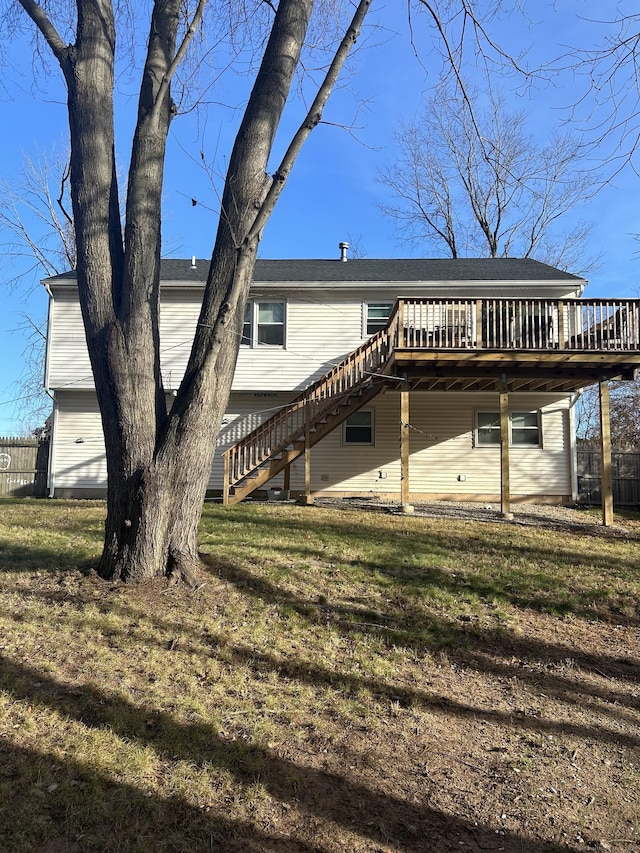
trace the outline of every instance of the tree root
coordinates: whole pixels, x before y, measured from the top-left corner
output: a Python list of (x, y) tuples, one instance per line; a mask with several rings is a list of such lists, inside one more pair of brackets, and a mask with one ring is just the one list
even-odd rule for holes
[(171, 584), (184, 583), (190, 590), (194, 592), (201, 588), (205, 583), (202, 576), (203, 563), (198, 559), (182, 556), (180, 558), (172, 560), (168, 571), (168, 579)]

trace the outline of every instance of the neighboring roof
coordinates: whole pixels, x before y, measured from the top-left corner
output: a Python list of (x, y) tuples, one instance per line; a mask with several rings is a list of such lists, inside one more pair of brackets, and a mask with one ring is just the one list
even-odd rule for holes
[[(557, 269), (546, 264), (530, 259), (502, 258), (462, 258), (458, 259), (355, 259), (344, 262), (338, 259), (327, 260), (307, 259), (257, 260), (253, 280), (259, 282), (440, 282), (515, 282), (526, 281), (585, 282), (583, 278)], [(161, 280), (177, 282), (202, 282), (206, 277), (209, 261), (197, 258), (194, 270), (191, 259), (163, 259), (161, 263)], [(48, 278), (50, 282), (75, 279), (75, 271)]]

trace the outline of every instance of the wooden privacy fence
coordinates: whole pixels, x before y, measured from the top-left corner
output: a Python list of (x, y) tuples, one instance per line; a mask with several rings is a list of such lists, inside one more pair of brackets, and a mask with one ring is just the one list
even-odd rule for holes
[[(613, 450), (612, 455), (613, 499), (615, 506), (640, 506), (640, 450), (634, 451)], [(590, 448), (577, 450), (578, 492), (578, 498), (581, 503), (599, 505), (601, 501), (601, 457), (600, 450)]]
[(0, 498), (15, 497), (45, 497), (47, 492), (47, 475), (49, 442), (26, 438), (12, 438), (0, 437)]

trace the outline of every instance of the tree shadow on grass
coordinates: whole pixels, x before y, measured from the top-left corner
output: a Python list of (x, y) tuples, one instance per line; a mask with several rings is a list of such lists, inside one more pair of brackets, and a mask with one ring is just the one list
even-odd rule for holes
[(91, 851), (132, 851), (166, 853), (170, 851), (218, 851), (227, 853), (322, 853), (323, 848), (279, 833), (264, 831), (249, 823), (213, 815), (205, 808), (199, 808), (176, 795), (163, 798), (101, 774), (91, 765), (52, 754), (17, 747), (0, 738), (0, 787), (4, 792), (0, 806), (0, 822), (3, 828), (0, 849), (14, 853), (87, 853)]
[(0, 544), (0, 574), (46, 572), (54, 575), (76, 570), (88, 570), (92, 563), (98, 562), (85, 554), (67, 553), (56, 547), (29, 546)]
[[(309, 627), (320, 626), (344, 637), (374, 638), (391, 648), (404, 648), (421, 657), (444, 650), (450, 660), (477, 672), (527, 686), (533, 693), (582, 708), (597, 700), (602, 717), (636, 725), (640, 701), (632, 687), (640, 677), (640, 664), (637, 657), (595, 654), (561, 643), (544, 641), (512, 631), (503, 625), (491, 626), (444, 617), (437, 612), (402, 601), (400, 606), (389, 600), (383, 612), (372, 611), (367, 603), (334, 602), (326, 603), (300, 597), (243, 566), (206, 556), (213, 575), (236, 587), (241, 593), (270, 605), (290, 610), (307, 622)], [(119, 587), (121, 595), (98, 595), (105, 582), (95, 579), (89, 589), (71, 592), (64, 587), (44, 591), (37, 588), (21, 591), (22, 597), (51, 602), (74, 603), (77, 623), (101, 631), (101, 614), (114, 613), (124, 625), (120, 633), (113, 623), (109, 629), (109, 642), (135, 642), (140, 606), (127, 588)], [(320, 667), (312, 668), (273, 656), (266, 656), (262, 662), (266, 669), (311, 683), (355, 690), (366, 687), (376, 697), (409, 705), (416, 702), (430, 707), (434, 705), (455, 715), (472, 715), (480, 710), (473, 706), (449, 704), (432, 695), (397, 689), (382, 682), (358, 678)], [(170, 619), (160, 611), (152, 615), (155, 629), (165, 634), (159, 645), (166, 650), (166, 637), (183, 637), (199, 645), (204, 643), (217, 650), (228, 650), (231, 663), (244, 663), (245, 659), (262, 660), (261, 655), (240, 646), (234, 647), (215, 630), (215, 618), (211, 626), (191, 633), (183, 622)], [(593, 736), (608, 742), (617, 741), (618, 735), (605, 725), (593, 729)], [(583, 671), (619, 680), (617, 685), (597, 683), (582, 676)], [(536, 720), (523, 714), (513, 725), (537, 728)], [(99, 611), (94, 617), (85, 611), (87, 600)], [(144, 628), (138, 642), (155, 642)], [(21, 621), (21, 612), (14, 612), (6, 616)], [(627, 690), (620, 682), (630, 683)], [(495, 719), (505, 722), (499, 714)]]
[[(356, 607), (323, 604), (301, 599), (243, 568), (230, 562), (208, 559), (215, 572), (243, 591), (270, 604), (284, 605), (295, 610), (311, 624), (330, 626), (345, 636), (371, 636), (384, 639), (389, 645), (409, 649), (421, 656), (445, 648), (449, 658), (479, 672), (515, 680), (530, 687), (539, 695), (545, 695), (571, 705), (588, 704), (594, 699), (602, 699), (601, 714), (636, 725), (638, 719), (624, 710), (640, 710), (640, 700), (631, 689), (640, 677), (640, 663), (637, 658), (597, 655), (557, 643), (543, 642), (534, 638), (520, 635), (501, 626), (497, 628), (476, 627), (468, 623), (461, 624), (421, 610), (413, 610), (409, 607), (374, 614)], [(478, 714), (517, 726), (559, 732), (571, 731), (581, 737), (593, 737), (608, 742), (618, 742), (625, 737), (605, 727), (591, 728), (567, 726), (524, 716), (520, 718), (450, 702), (418, 691), (399, 689), (374, 680), (337, 673), (305, 664), (301, 665), (248, 650), (239, 650), (243, 662), (255, 662), (288, 677), (302, 678), (308, 682), (347, 686), (354, 690), (366, 688), (376, 695), (408, 705), (414, 702), (436, 707), (444, 713), (463, 716)], [(541, 672), (541, 665), (567, 661), (574, 667), (629, 682), (630, 689), (616, 691), (547, 671)], [(209, 637), (212, 643), (229, 648), (226, 637)], [(630, 748), (640, 746), (640, 737), (630, 737), (625, 741)], [(379, 623), (370, 622), (372, 614), (379, 619)]]
[[(446, 534), (422, 525), (419, 518), (395, 527), (364, 527), (352, 512), (333, 513), (311, 509), (306, 517), (288, 515), (284, 512), (260, 514), (247, 510), (239, 517), (253, 528), (272, 532), (277, 522), (285, 545), (275, 545), (271, 534), (269, 550), (281, 551), (283, 558), (302, 561), (312, 559), (382, 574), (405, 589), (419, 591), (432, 587), (458, 595), (476, 596), (488, 600), (504, 601), (518, 607), (563, 614), (571, 613), (627, 626), (640, 624), (640, 609), (630, 600), (618, 601), (616, 591), (605, 588), (617, 584), (637, 584), (640, 549), (632, 542), (624, 553), (597, 553), (590, 547), (579, 553), (571, 536), (538, 538), (534, 541), (518, 528), (501, 528), (500, 537), (491, 537), (476, 525), (462, 524)], [(362, 541), (370, 554), (367, 558), (346, 557), (335, 544)], [(602, 583), (580, 586), (579, 579), (583, 569), (586, 576), (601, 576)], [(228, 512), (215, 516), (215, 524), (233, 523)], [(207, 523), (214, 520), (214, 511), (205, 518), (205, 545)], [(457, 563), (457, 571), (450, 570)]]
[[(443, 647), (438, 637), (447, 636), (446, 649), (449, 660), (468, 669), (527, 687), (538, 697), (546, 697), (576, 707), (593, 710), (593, 700), (599, 701), (598, 712), (601, 718), (636, 726), (640, 700), (632, 688), (640, 676), (640, 666), (632, 659), (589, 654), (566, 646), (526, 638), (505, 629), (476, 629), (435, 618), (429, 629), (433, 636), (432, 642), (412, 642), (415, 633), (383, 626), (386, 638), (392, 647), (402, 638), (405, 647), (422, 656)], [(266, 655), (250, 647), (232, 643), (212, 627), (190, 632), (183, 622), (153, 614), (154, 628), (167, 636), (206, 646), (229, 666), (247, 666), (258, 675), (267, 671), (317, 687), (325, 686), (352, 695), (365, 688), (378, 701), (398, 702), (402, 707), (420, 706), (442, 714), (472, 719), (478, 715), (514, 729), (526, 729), (591, 738), (607, 743), (624, 743), (631, 748), (640, 745), (640, 738), (626, 737), (604, 724), (571, 728), (564, 724), (540, 720), (527, 714), (525, 710), (506, 713), (453, 701), (436, 694), (309, 664), (275, 654)], [(274, 585), (267, 596), (264, 582), (243, 584), (242, 589), (273, 604), (284, 603), (309, 620), (309, 627), (329, 624), (344, 637), (373, 636), (379, 639), (382, 634), (373, 623), (352, 622), (351, 617), (360, 612), (346, 608), (317, 607), (310, 603), (300, 602)], [(100, 613), (112, 613), (122, 619), (124, 626), (120, 632), (111, 625), (108, 642), (125, 645), (131, 642), (155, 643), (163, 650), (167, 649), (167, 640), (153, 641), (145, 628), (137, 639), (135, 623), (140, 614), (136, 604), (107, 598), (98, 608)], [(608, 678), (630, 682), (629, 690), (598, 685), (581, 679), (582, 671), (607, 672)], [(101, 631), (100, 620), (78, 609), (78, 624)], [(569, 660), (572, 676), (546, 670), (545, 663), (552, 667), (565, 665)], [(31, 590), (28, 597), (47, 601), (49, 595)], [(75, 602), (80, 608), (84, 602), (79, 596)], [(393, 614), (401, 621), (407, 613)], [(232, 571), (237, 582), (238, 568)]]
[[(405, 851), (437, 850), (441, 853), (460, 849), (459, 841), (463, 839), (465, 851), (503, 850), (509, 853), (560, 853), (568, 848), (549, 843), (537, 843), (508, 832), (497, 837), (494, 828), (475, 824), (370, 788), (351, 778), (298, 764), (280, 757), (269, 749), (238, 740), (225, 740), (207, 723), (181, 723), (167, 713), (150, 711), (90, 685), (73, 688), (58, 682), (38, 671), (6, 659), (0, 660), (0, 687), (18, 699), (52, 710), (91, 729), (107, 729), (124, 740), (152, 747), (162, 762), (187, 761), (199, 767), (211, 766), (229, 771), (240, 785), (248, 786), (260, 782), (276, 802), (292, 805), (310, 821), (302, 826), (295, 824), (278, 841), (253, 826), (238, 824), (229, 818), (211, 817), (177, 796), (163, 800), (102, 776), (94, 768), (69, 759), (54, 758), (47, 770), (53, 776), (63, 770), (64, 790), (58, 781), (48, 785), (42, 804), (48, 818), (34, 829), (50, 837), (67, 838), (79, 850), (170, 850), (323, 851), (322, 841), (316, 846), (304, 838), (321, 820), (323, 834), (331, 833), (331, 824), (376, 843)], [(24, 824), (25, 798), (31, 798), (34, 781), (43, 778), (41, 763), (52, 761), (50, 756), (17, 749), (5, 740), (3, 774), (11, 773), (10, 800), (4, 807), (8, 830), (17, 836), (13, 850), (28, 849), (29, 824)], [(61, 793), (75, 782), (79, 790), (86, 784), (70, 810)], [(101, 841), (99, 846), (77, 838), (82, 832)], [(186, 846), (181, 846), (181, 825), (188, 840)], [(33, 841), (44, 847), (42, 838)]]

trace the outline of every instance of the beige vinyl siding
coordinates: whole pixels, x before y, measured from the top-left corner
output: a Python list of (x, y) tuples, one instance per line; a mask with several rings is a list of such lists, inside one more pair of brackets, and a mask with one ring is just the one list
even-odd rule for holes
[[(497, 447), (474, 447), (473, 435), (476, 411), (497, 411), (497, 394), (448, 394), (413, 391), (410, 397), (410, 494), (464, 499), (500, 494), (500, 453)], [(399, 438), (400, 420), (399, 392), (387, 391), (365, 407), (374, 413), (374, 445), (344, 445), (340, 426), (311, 450), (312, 491), (375, 495), (399, 495), (400, 488)], [(541, 409), (543, 447), (512, 447), (510, 453), (511, 491), (513, 497), (571, 496), (568, 400), (542, 394), (510, 395), (511, 411), (530, 411)], [(56, 490), (106, 488), (106, 469), (100, 420), (95, 396), (92, 392), (65, 391), (57, 393), (58, 407), (55, 429), (54, 484)], [(264, 391), (232, 394), (216, 446), (209, 489), (221, 490), (223, 470), (222, 451), (291, 400), (291, 394)], [(304, 489), (304, 458), (299, 458), (291, 467), (291, 489)], [(283, 487), (282, 474), (269, 483), (267, 488)]]
[(56, 392), (57, 409), (54, 426), (53, 484), (54, 494), (61, 489), (85, 489), (106, 488), (107, 476), (104, 443), (100, 417), (95, 392), (70, 390)]
[(48, 335), (47, 374), (47, 387), (52, 389), (68, 387), (78, 389), (93, 389), (93, 378), (86, 343), (81, 312), (76, 288), (58, 291), (51, 307)]
[(167, 391), (179, 388), (190, 353), (201, 305), (202, 291), (194, 289), (170, 290), (163, 289), (161, 296), (160, 319), (160, 339), (161, 367), (164, 385)]
[[(240, 346), (232, 390), (248, 392), (258, 388), (268, 391), (301, 390), (363, 342), (365, 307), (368, 302), (380, 303), (393, 302), (405, 293), (405, 286), (371, 286), (366, 293), (345, 283), (344, 289), (302, 288), (294, 284), (267, 288), (256, 283), (251, 290), (251, 299), (258, 301), (283, 301), (286, 307), (285, 346)], [(93, 388), (93, 383), (76, 288), (58, 286), (52, 306), (48, 348), (48, 387), (52, 389), (71, 387), (82, 389)], [(202, 291), (197, 288), (164, 286), (161, 295), (160, 326), (161, 365), (165, 387), (169, 390), (178, 388), (186, 366), (200, 309)], [(451, 288), (443, 289), (442, 296), (452, 296)]]
[[(500, 448), (474, 446), (475, 411), (497, 411), (497, 394), (448, 394), (414, 391), (410, 397), (410, 490), (413, 495), (434, 495), (460, 499), (500, 495)], [(400, 494), (399, 438), (400, 404), (398, 392), (388, 391), (364, 407), (374, 413), (375, 445), (344, 445), (342, 428), (338, 428), (311, 450), (312, 491), (371, 495)], [(513, 394), (510, 399), (511, 411), (540, 411), (544, 447), (512, 447), (510, 454), (511, 490), (513, 497), (571, 496), (568, 399), (546, 394)], [(233, 394), (222, 430), (209, 486), (219, 490), (222, 485), (222, 449), (269, 416), (271, 410), (286, 401), (286, 395), (262, 396), (251, 394)], [(291, 489), (304, 489), (304, 460), (301, 456), (291, 467)], [(267, 488), (282, 487), (281, 474)]]
[(302, 389), (322, 375), (362, 342), (362, 298), (354, 294), (318, 291), (297, 293), (284, 290), (270, 291), (263, 296), (258, 293), (251, 296), (259, 301), (284, 301), (286, 305), (286, 347), (240, 346), (233, 385), (235, 391), (249, 391), (258, 387), (268, 390)]
[[(52, 389), (74, 388), (79, 389), (93, 389), (93, 381), (77, 294), (77, 289), (58, 291), (53, 302), (48, 345), (48, 369), (47, 386)], [(160, 315), (161, 361), (164, 382), (168, 391), (179, 386), (187, 362), (200, 308), (202, 293), (195, 290), (163, 291)]]
[[(223, 476), (223, 453), (225, 449), (235, 443), (274, 414), (279, 409), (286, 405), (292, 398), (292, 394), (288, 393), (266, 392), (256, 392), (244, 393), (232, 392), (217, 440), (209, 484), (209, 488), (218, 490), (222, 488)], [(269, 482), (267, 488), (282, 487), (283, 478), (282, 474)]]
[[(308, 300), (297, 300), (283, 292), (251, 296), (257, 301), (285, 303), (285, 346), (254, 345), (240, 347), (232, 388), (236, 391), (252, 391), (257, 388), (267, 391), (281, 391), (303, 387), (311, 382), (310, 375), (315, 372), (320, 375), (338, 359), (360, 344), (360, 305), (350, 305), (346, 311), (312, 301), (310, 310)], [(199, 290), (163, 290), (160, 317), (161, 363), (166, 390), (177, 389), (185, 370), (199, 314), (202, 295)], [(325, 338), (332, 343), (326, 348), (317, 343)]]
[[(284, 301), (286, 306), (285, 347), (241, 346), (233, 382), (233, 391), (252, 391), (256, 388), (272, 391), (299, 390), (320, 376), (362, 342), (363, 298), (357, 294), (343, 294), (332, 292), (297, 293), (284, 290), (252, 293), (252, 298), (261, 301)], [(70, 387), (81, 389), (93, 388), (93, 383), (76, 288), (57, 292), (53, 303), (48, 362), (48, 387), (52, 389)], [(179, 386), (187, 363), (199, 313), (202, 294), (198, 289), (163, 289), (160, 314), (160, 338), (162, 374), (166, 389), (171, 390)], [(395, 299), (391, 291), (380, 296), (381, 301)]]
[[(222, 450), (262, 421), (362, 342), (367, 295), (376, 303), (393, 302), (405, 289), (372, 286), (367, 293), (345, 284), (344, 289), (307, 288), (290, 285), (262, 287), (257, 282), (250, 295), (257, 300), (286, 302), (286, 347), (241, 347), (226, 417), (217, 443), (209, 487), (222, 488)], [(412, 495), (434, 495), (464, 498), (500, 494), (499, 448), (472, 446), (476, 411), (498, 411), (498, 395), (416, 392), (410, 394), (410, 488)], [(48, 360), (48, 386), (56, 391), (58, 405), (53, 459), (55, 488), (102, 488), (107, 486), (103, 439), (75, 287), (57, 287), (52, 307)], [(340, 427), (311, 450), (312, 491), (360, 494), (400, 494), (399, 435), (399, 393), (390, 390), (365, 407), (374, 411), (375, 445), (344, 445)], [(544, 394), (509, 395), (511, 411), (542, 410), (543, 447), (512, 447), (510, 454), (511, 491), (513, 496), (571, 496), (568, 399)], [(163, 288), (160, 323), (162, 371), (167, 391), (178, 386), (185, 368), (200, 308), (201, 290), (183, 286)], [(292, 464), (291, 485), (296, 491), (304, 488), (304, 459)], [(282, 474), (266, 487), (282, 486)]]
[[(106, 488), (107, 476), (104, 443), (97, 400), (94, 392), (61, 391), (56, 394), (57, 410), (55, 425), (55, 455), (53, 461), (53, 484), (55, 490), (68, 489), (87, 489)], [(246, 394), (232, 394), (217, 441), (209, 487), (221, 489), (223, 472), (222, 451), (269, 417), (274, 410), (286, 404), (292, 394), (275, 394), (264, 392), (253, 392)], [(282, 475), (270, 483), (269, 487), (276, 486), (282, 482)]]
[[(500, 454), (498, 448), (474, 448), (473, 435), (476, 410), (497, 411), (497, 394), (440, 394), (416, 391), (410, 396), (410, 490), (412, 494), (435, 495), (456, 498), (498, 495), (500, 491)], [(375, 421), (375, 445), (343, 445), (341, 428), (335, 431), (311, 450), (312, 491), (381, 495), (400, 492), (399, 438), (400, 402), (398, 392), (386, 392), (364, 408), (373, 410)], [(510, 453), (511, 491), (513, 496), (570, 496), (571, 492), (568, 428), (568, 402), (549, 395), (511, 395), (511, 411), (542, 410), (542, 431), (544, 443), (543, 448), (513, 447)], [(292, 465), (291, 489), (302, 489), (304, 484), (304, 461), (300, 459)]]

